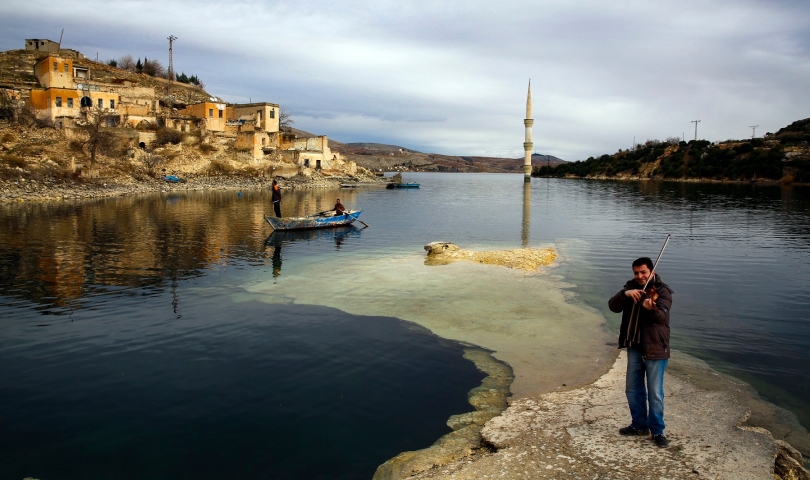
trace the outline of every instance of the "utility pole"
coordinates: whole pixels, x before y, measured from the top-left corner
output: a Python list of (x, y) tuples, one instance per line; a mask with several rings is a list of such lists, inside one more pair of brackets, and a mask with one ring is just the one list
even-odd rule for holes
[(173, 34), (168, 37), (169, 43), (169, 53), (168, 74), (167, 93), (167, 97), (170, 96), (171, 83), (174, 77), (173, 60), (173, 41), (177, 39)]
[(755, 129), (760, 125), (749, 126), (752, 128), (752, 139), (755, 138)]
[(691, 123), (695, 123), (695, 137), (694, 139), (696, 142), (697, 138), (697, 129), (698, 123), (702, 120), (696, 120), (694, 121), (689, 122)]

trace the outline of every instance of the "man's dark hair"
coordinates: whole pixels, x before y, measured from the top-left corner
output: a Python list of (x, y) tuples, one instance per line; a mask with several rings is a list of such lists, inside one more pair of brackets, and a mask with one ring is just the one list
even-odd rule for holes
[(640, 257), (633, 262), (632, 265), (633, 268), (645, 265), (649, 268), (651, 272), (654, 266), (654, 265), (652, 261), (649, 257)]

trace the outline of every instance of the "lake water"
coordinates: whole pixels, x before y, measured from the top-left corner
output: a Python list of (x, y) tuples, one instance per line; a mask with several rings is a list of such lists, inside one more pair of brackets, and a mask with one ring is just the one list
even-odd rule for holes
[[(383, 189), (285, 192), (284, 215), (327, 210), (338, 196), (348, 208), (360, 208), (369, 227), (273, 236), (261, 217), (269, 208), (269, 192), (195, 192), (112, 199), (86, 203), (10, 204), (0, 205), (0, 459), (11, 478), (223, 478), (370, 478), (377, 466), (400, 451), (424, 448), (450, 430), (444, 423), (449, 416), (471, 410), (466, 393), (484, 377), (462, 354), (467, 344), (484, 346), (515, 368), (514, 392), (525, 393), (589, 381), (612, 360), (618, 317), (607, 310), (606, 301), (631, 275), (630, 264), (638, 255), (656, 256), (667, 233), (673, 235), (658, 271), (675, 291), (672, 317), (673, 347), (708, 361), (714, 368), (750, 382), (764, 398), (794, 413), (806, 428), (810, 421), (810, 187), (534, 179), (528, 186), (519, 175), (443, 174), (404, 174), (423, 185), (419, 190), (388, 191)], [(554, 246), (561, 255), (557, 265), (536, 275), (479, 265), (424, 266), (424, 243), (449, 240), (464, 248), (483, 249)]]

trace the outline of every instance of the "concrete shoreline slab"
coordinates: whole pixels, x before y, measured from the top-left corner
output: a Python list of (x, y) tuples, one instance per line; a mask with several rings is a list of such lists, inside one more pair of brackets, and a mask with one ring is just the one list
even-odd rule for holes
[(629, 414), (624, 393), (626, 354), (623, 350), (611, 369), (594, 383), (574, 389), (527, 396), (514, 400), (504, 413), (487, 422), (480, 434), (496, 451), (484, 452), (402, 478), (419, 479), (429, 478), (440, 479), (525, 478), (529, 479), (586, 478), (726, 479), (807, 478), (807, 472), (794, 461), (792, 470), (774, 475), (774, 462), (790, 463), (791, 449), (764, 429), (743, 425), (750, 413), (749, 409), (737, 402), (729, 392), (705, 390), (668, 373), (665, 382), (667, 435), (671, 442), (669, 448), (659, 449), (648, 436), (625, 437), (618, 434), (618, 429), (629, 424)]

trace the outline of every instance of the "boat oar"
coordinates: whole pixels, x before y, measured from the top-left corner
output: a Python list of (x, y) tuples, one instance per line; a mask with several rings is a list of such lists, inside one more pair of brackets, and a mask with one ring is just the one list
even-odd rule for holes
[(370, 226), (366, 223), (362, 221), (361, 221), (358, 219), (357, 221), (362, 224), (366, 227), (368, 227)]

